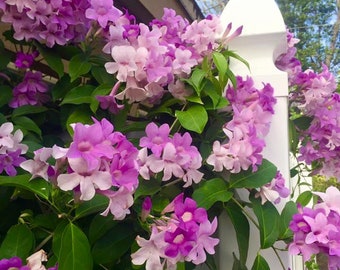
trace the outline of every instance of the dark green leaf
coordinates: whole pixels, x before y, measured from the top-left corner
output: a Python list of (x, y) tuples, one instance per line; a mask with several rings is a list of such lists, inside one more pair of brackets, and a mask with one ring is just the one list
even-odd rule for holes
[(222, 202), (226, 202), (230, 200), (233, 195), (233, 193), (227, 190), (227, 185), (225, 181), (219, 178), (215, 178), (204, 182), (199, 188), (195, 190), (192, 196), (193, 198), (197, 203), (199, 207), (203, 207), (207, 209), (208, 209), (215, 203), (219, 201)]
[(262, 205), (260, 199), (251, 198), (252, 206), (255, 214), (259, 223), (260, 237), (261, 248), (264, 249), (271, 247), (278, 239), (279, 233), (279, 226), (278, 224), (280, 216), (276, 208), (273, 204), (268, 201)]
[(234, 253), (233, 254), (233, 258), (234, 260), (232, 270), (247, 270), (247, 266), (246, 268), (245, 264), (241, 263), (241, 261), (236, 257)]
[(302, 204), (300, 205), (305, 206), (312, 200), (313, 196), (312, 192), (308, 190), (303, 192), (298, 196), (298, 197), (296, 201), (296, 202)]
[(2, 243), (0, 249), (0, 258), (9, 258), (17, 256), (24, 260), (29, 256), (33, 248), (34, 242), (34, 236), (30, 229), (26, 225), (22, 224), (18, 224), (11, 227), (8, 231), (5, 238)]
[(44, 58), (44, 60), (49, 64), (47, 65), (51, 68), (58, 74), (59, 78), (60, 78), (63, 76), (64, 72), (64, 66), (61, 59), (58, 54), (53, 51), (53, 49), (49, 49), (41, 45), (37, 42), (35, 44), (37, 47), (40, 53)]
[(280, 228), (280, 239), (285, 239), (292, 236), (292, 233), (289, 228), (289, 224), (292, 219), (292, 216), (298, 211), (295, 203), (291, 201), (290, 201), (288, 202), (287, 202), (281, 213), (281, 215), (279, 224)]
[(130, 249), (131, 245), (134, 241), (136, 235), (133, 229), (132, 225), (129, 224), (119, 223), (108, 232), (95, 243), (92, 250), (92, 253), (94, 261), (99, 264), (103, 264), (115, 262), (126, 252)]
[(26, 130), (31, 131), (35, 133), (41, 137), (42, 134), (40, 129), (38, 125), (31, 119), (25, 116), (19, 116), (21, 117), (16, 117), (12, 118), (13, 123), (18, 126), (19, 126), (21, 130), (22, 128)]
[(85, 216), (101, 211), (102, 211), (107, 207), (109, 202), (107, 197), (99, 195), (95, 195), (91, 200), (83, 202), (76, 208), (75, 214), (75, 218), (78, 219)]
[(71, 78), (71, 82), (83, 75), (88, 73), (91, 69), (92, 65), (88, 60), (88, 58), (85, 54), (81, 53), (82, 54), (78, 54), (72, 57), (69, 63), (69, 73)]
[(6, 176), (0, 176), (0, 186), (11, 186), (21, 188), (32, 192), (45, 199), (48, 199), (50, 191), (51, 186), (48, 182), (42, 179), (34, 179), (30, 181), (31, 175), (25, 174), (27, 175), (20, 175), (12, 177)]
[(73, 81), (71, 84), (70, 79), (70, 78), (68, 74), (64, 74), (64, 76), (56, 82), (51, 91), (52, 92), (52, 96), (54, 101), (61, 99), (63, 99), (67, 93), (69, 91), (74, 88), (78, 86), (80, 82), (80, 80)]
[(11, 55), (5, 48), (3, 41), (1, 39), (0, 44), (0, 56), (1, 54), (0, 61), (0, 70), (7, 68), (7, 66), (11, 59), (10, 60), (11, 56)]
[(247, 260), (248, 251), (249, 247), (249, 242), (250, 228), (248, 220), (241, 210), (239, 206), (238, 206), (234, 203), (228, 203), (228, 204), (225, 208), (228, 215), (235, 229), (238, 246), (240, 258), (240, 263), (245, 264)]
[(38, 114), (44, 112), (45, 112), (48, 110), (47, 108), (42, 106), (37, 106), (26, 105), (19, 107), (13, 110), (12, 117), (25, 116), (31, 114)]
[(254, 263), (251, 269), (252, 270), (270, 270), (270, 268), (268, 264), (264, 258), (259, 254), (258, 253), (255, 259)]
[(62, 243), (62, 236), (64, 231), (66, 227), (69, 223), (65, 220), (61, 220), (59, 224), (57, 224), (56, 228), (53, 233), (52, 245), (52, 249), (55, 256), (59, 258), (60, 256), (61, 247)]
[(199, 134), (202, 133), (208, 120), (208, 115), (204, 107), (200, 105), (193, 105), (185, 111), (177, 111), (175, 112), (176, 116), (181, 124), (185, 129), (199, 133)]
[(67, 93), (65, 97), (61, 103), (61, 105), (66, 104), (76, 104), (91, 103), (92, 99), (92, 93), (95, 88), (94, 86), (90, 85), (82, 85), (77, 87), (76, 87), (71, 90)]
[(264, 158), (262, 164), (258, 167), (257, 171), (254, 172), (250, 169), (246, 171), (243, 171), (237, 174), (231, 174), (230, 177), (230, 188), (257, 188), (262, 186), (270, 182), (275, 176), (277, 171), (277, 167), (269, 161), (265, 159)]
[(138, 187), (134, 195), (135, 200), (141, 196), (152, 195), (156, 193), (161, 190), (161, 185), (158, 181), (152, 180), (141, 180), (139, 183)]
[(85, 270), (92, 270), (93, 262), (91, 254), (90, 245), (86, 236), (82, 230), (72, 223), (69, 223), (65, 228), (63, 232), (61, 240), (61, 244), (58, 261), (58, 270), (78, 270), (80, 269)]
[(91, 72), (93, 76), (99, 84), (110, 84), (112, 87), (115, 83), (115, 76), (114, 76), (111, 74), (107, 73), (105, 67), (101, 66), (92, 66), (91, 71)]
[(100, 238), (116, 225), (117, 225), (117, 221), (114, 221), (111, 215), (107, 216), (97, 215), (92, 219), (89, 230), (89, 240), (91, 244), (92, 244)]
[(12, 88), (8, 86), (5, 85), (1, 85), (0, 88), (0, 107), (1, 107), (8, 104), (12, 97)]

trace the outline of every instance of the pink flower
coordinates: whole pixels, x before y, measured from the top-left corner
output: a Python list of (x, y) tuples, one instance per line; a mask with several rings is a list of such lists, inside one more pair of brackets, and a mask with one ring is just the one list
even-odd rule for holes
[(197, 60), (193, 58), (192, 59), (192, 54), (190, 50), (178, 48), (175, 51), (175, 59), (172, 64), (173, 70), (174, 70), (174, 74), (180, 74), (183, 72), (187, 74), (190, 74), (191, 72), (191, 68), (196, 65), (198, 64)]
[(135, 48), (131, 46), (114, 46), (111, 51), (111, 55), (115, 62), (109, 62), (105, 64), (105, 67), (108, 73), (113, 74), (117, 72), (117, 76), (116, 76), (119, 81), (126, 82), (128, 77), (129, 76), (133, 76), (135, 71), (137, 71), (137, 67), (135, 58), (137, 53)]
[(162, 125), (158, 128), (156, 124), (152, 122), (148, 124), (145, 130), (147, 136), (140, 139), (140, 143), (138, 144), (142, 147), (146, 147), (149, 148), (156, 157), (160, 157), (164, 148), (166, 144), (169, 140), (170, 129), (168, 124), (164, 124)]
[(215, 232), (217, 228), (217, 218), (215, 217), (211, 224), (208, 220), (204, 221), (199, 227), (197, 234), (197, 239), (196, 244), (193, 248), (188, 255), (188, 259), (197, 265), (202, 263), (206, 261), (206, 252), (212, 255), (215, 254), (215, 246), (219, 243), (219, 239), (210, 237), (215, 233)]
[[(108, 139), (104, 137), (104, 132), (103, 128), (99, 122), (97, 122), (92, 125), (84, 125), (80, 123), (75, 124), (74, 128), (74, 132), (73, 141), (70, 146), (66, 156), (69, 158), (82, 158), (86, 161), (88, 169), (91, 170), (97, 169), (101, 162), (100, 159), (102, 157), (112, 158), (113, 154), (116, 152), (111, 145), (111, 143)], [(111, 127), (113, 129), (112, 124)]]
[(68, 160), (72, 169), (75, 171), (68, 174), (60, 174), (57, 179), (58, 186), (65, 191), (69, 191), (74, 189), (79, 186), (81, 195), (80, 199), (85, 201), (90, 200), (95, 196), (96, 189), (102, 190), (106, 190), (110, 188), (112, 184), (112, 178), (110, 173), (106, 171), (88, 170), (87, 163), (84, 159), (80, 158), (69, 158)]
[(91, 0), (90, 3), (91, 3), (91, 7), (86, 10), (85, 13), (86, 18), (98, 21), (99, 25), (103, 28), (107, 27), (108, 22), (115, 22), (123, 13), (118, 9), (113, 6), (113, 1), (111, 0)]
[(166, 245), (164, 241), (164, 237), (165, 231), (158, 231), (155, 225), (151, 227), (151, 233), (150, 238), (151, 239), (147, 240), (139, 236), (138, 235), (136, 239), (137, 243), (141, 248), (131, 255), (132, 263), (136, 265), (143, 265), (146, 261), (146, 270), (163, 270), (163, 266), (161, 262), (161, 257), (164, 257), (164, 249)]
[(134, 200), (133, 199), (132, 192), (123, 186), (116, 191), (110, 190), (99, 191), (99, 194), (101, 194), (105, 196), (109, 199), (109, 202), (108, 206), (101, 215), (106, 216), (107, 216), (110, 211), (112, 215), (113, 215), (115, 220), (122, 220), (127, 216), (125, 215), (130, 214), (130, 210), (129, 209), (133, 204)]

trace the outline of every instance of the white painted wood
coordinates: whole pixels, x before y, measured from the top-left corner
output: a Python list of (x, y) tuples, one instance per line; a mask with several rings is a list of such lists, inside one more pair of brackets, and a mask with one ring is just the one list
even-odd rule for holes
[[(262, 82), (271, 84), (275, 90), (274, 94), (277, 99), (277, 103), (275, 109), (270, 131), (266, 139), (266, 147), (264, 151), (264, 157), (268, 159), (276, 165), (287, 181), (287, 186), (289, 186), (289, 150), (288, 127), (288, 81), (287, 74), (277, 69), (274, 63), (275, 59), (282, 53), (286, 52), (287, 46), (285, 25), (281, 14), (274, 0), (230, 0), (223, 12), (221, 16), (226, 27), (230, 21), (233, 25), (233, 29), (243, 25), (243, 31), (241, 36), (231, 41), (229, 48), (234, 51), (249, 62), (251, 70), (249, 71), (243, 63), (236, 61), (231, 61), (231, 68), (235, 74), (244, 76), (249, 75), (254, 79), (255, 85), (262, 89)], [(220, 218), (220, 226), (219, 235), (221, 240), (219, 250), (219, 269), (232, 269), (233, 261), (232, 251), (238, 256), (237, 245), (232, 225), (225, 215)], [(255, 257), (259, 249), (259, 233), (257, 229), (252, 227), (247, 267), (250, 269), (253, 263)], [(265, 258), (270, 265), (270, 269), (282, 269), (276, 255), (271, 249), (259, 251)], [(289, 266), (293, 270), (299, 270), (303, 268), (296, 268), (297, 263), (289, 256), (287, 252), (282, 252), (280, 256), (287, 270)], [(278, 207), (280, 211), (285, 202), (283, 201)]]

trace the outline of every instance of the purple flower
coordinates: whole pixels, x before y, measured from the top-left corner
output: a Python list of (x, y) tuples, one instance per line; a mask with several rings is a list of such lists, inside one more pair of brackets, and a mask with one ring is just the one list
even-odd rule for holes
[(18, 52), (16, 56), (15, 65), (16, 67), (21, 68), (30, 68), (32, 65), (34, 61), (35, 56), (36, 57), (34, 53), (30, 54), (29, 53), (27, 54), (22, 52)]
[(175, 258), (179, 253), (182, 256), (186, 256), (189, 254), (193, 247), (197, 236), (195, 232), (194, 231), (190, 231), (184, 230), (179, 227), (178, 226), (174, 232), (166, 231), (165, 234), (164, 239), (167, 244), (168, 242), (168, 244), (165, 250), (165, 255), (171, 258)]
[(90, 1), (91, 5), (92, 6), (88, 8), (85, 13), (86, 18), (98, 21), (99, 25), (103, 28), (107, 27), (108, 22), (115, 22), (123, 13), (118, 9), (113, 6), (113, 1), (111, 0), (92, 0)]
[(21, 149), (19, 149), (13, 152), (8, 152), (5, 154), (0, 154), (0, 172), (1, 174), (4, 169), (8, 175), (11, 176), (15, 176), (17, 173), (16, 169), (14, 168), (20, 166), (20, 164), (26, 160), (24, 157), (20, 156), (21, 154)]
[(142, 147), (146, 147), (149, 148), (156, 157), (160, 157), (165, 146), (169, 141), (169, 137), (170, 131), (169, 125), (165, 124), (162, 125), (158, 128), (156, 124), (152, 122), (152, 123), (148, 124), (145, 130), (147, 136), (140, 139), (140, 143), (138, 144)]
[(23, 270), (29, 270), (31, 269), (27, 266), (25, 266), (22, 264), (22, 260), (18, 257), (13, 257), (9, 259), (1, 259), (0, 262), (0, 270), (8, 270), (12, 269)]

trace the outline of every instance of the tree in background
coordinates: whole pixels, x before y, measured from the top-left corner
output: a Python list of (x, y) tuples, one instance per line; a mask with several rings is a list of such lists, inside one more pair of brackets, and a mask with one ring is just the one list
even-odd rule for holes
[[(311, 68), (314, 70), (320, 70), (322, 64), (326, 64), (335, 75), (339, 78), (340, 60), (340, 37), (339, 33), (340, 27), (340, 0), (276, 0), (281, 11), (285, 22), (288, 27), (300, 41), (297, 45), (297, 57), (302, 63), (303, 69)], [(211, 13), (220, 14), (229, 0), (198, 0), (197, 2), (205, 15)]]
[(303, 70), (304, 69), (312, 68), (314, 70), (320, 70), (322, 64), (326, 64), (332, 72), (339, 75), (340, 61), (340, 37), (339, 33), (340, 23), (340, 0), (301, 0), (297, 1), (287, 0), (276, 0), (282, 13), (285, 23), (290, 30), (300, 41), (297, 45), (297, 57), (302, 63)]

